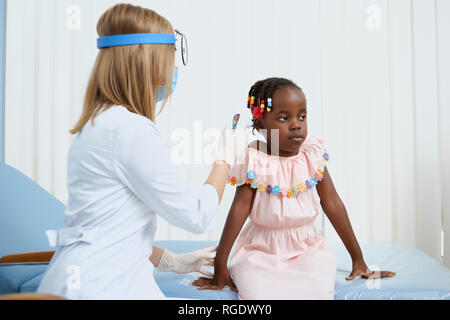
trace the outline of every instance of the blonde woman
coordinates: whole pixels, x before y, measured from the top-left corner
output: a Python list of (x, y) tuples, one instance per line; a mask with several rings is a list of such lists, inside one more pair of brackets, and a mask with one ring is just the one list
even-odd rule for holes
[[(88, 86), (81, 118), (71, 132), (76, 137), (69, 151), (67, 178), (69, 194), (64, 229), (46, 231), (50, 244), (57, 248), (37, 293), (56, 295), (70, 299), (165, 299), (153, 277), (154, 266), (161, 271), (184, 273), (197, 271), (207, 274), (202, 265), (213, 265), (214, 247), (183, 255), (177, 255), (153, 246), (158, 214), (173, 225), (194, 233), (204, 233), (213, 229), (217, 210), (222, 198), (230, 168), (238, 157), (246, 151), (248, 130), (236, 131), (224, 130), (211, 173), (204, 185), (196, 188), (189, 185), (172, 165), (159, 132), (155, 125), (155, 106), (160, 99), (165, 104), (176, 82), (175, 52), (182, 52), (184, 65), (187, 61), (184, 36), (173, 29), (169, 21), (151, 10), (127, 4), (119, 4), (106, 11), (99, 20), (97, 27), (99, 52)], [(181, 48), (175, 41), (176, 35), (181, 36)]]

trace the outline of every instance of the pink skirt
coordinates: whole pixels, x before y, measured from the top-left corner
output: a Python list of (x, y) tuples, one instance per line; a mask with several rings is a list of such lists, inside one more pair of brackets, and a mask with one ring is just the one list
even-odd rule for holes
[(239, 238), (230, 260), (229, 271), (239, 291), (238, 299), (245, 300), (334, 300), (337, 263), (337, 259), (332, 249), (326, 240), (318, 235), (313, 226), (305, 226), (296, 228), (280, 229), (272, 229), (257, 225), (251, 220)]

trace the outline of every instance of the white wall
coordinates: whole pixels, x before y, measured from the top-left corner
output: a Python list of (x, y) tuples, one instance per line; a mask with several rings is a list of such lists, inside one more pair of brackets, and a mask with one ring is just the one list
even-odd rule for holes
[[(130, 2), (151, 8), (163, 15), (188, 36), (190, 51), (190, 65), (180, 70), (179, 84), (170, 104), (157, 121), (169, 148), (177, 143), (170, 138), (175, 129), (185, 128), (194, 134), (208, 128), (221, 128), (229, 126), (234, 113), (244, 113), (244, 121), (249, 122), (250, 115), (246, 108), (247, 91), (255, 81), (272, 76), (282, 76), (294, 80), (304, 89), (309, 101), (309, 131), (325, 137), (331, 157), (330, 171), (338, 191), (345, 203), (358, 241), (395, 241), (418, 247), (439, 260), (441, 255), (441, 228), (446, 227), (446, 260), (450, 255), (450, 204), (448, 200), (450, 189), (449, 147), (450, 93), (450, 1), (444, 0), (319, 0), (156, 0)], [(100, 14), (118, 1), (8, 0), (6, 100), (6, 163), (22, 171), (62, 201), (67, 203), (66, 172), (66, 156), (72, 138), (68, 133), (80, 114), (85, 87), (96, 55), (96, 23)], [(157, 239), (201, 239), (218, 240), (235, 190), (228, 186), (215, 232), (201, 236), (191, 235), (160, 221)], [(194, 184), (202, 184), (208, 173), (208, 165), (196, 164), (179, 166), (181, 172)], [(325, 217), (325, 236), (332, 241), (340, 240)], [(81, 23), (78, 29), (75, 22), (78, 8)], [(200, 148), (200, 139), (196, 139), (193, 148)]]

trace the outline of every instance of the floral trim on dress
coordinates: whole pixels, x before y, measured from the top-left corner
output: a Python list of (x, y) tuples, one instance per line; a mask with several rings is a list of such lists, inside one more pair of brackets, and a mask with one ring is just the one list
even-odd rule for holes
[(314, 176), (304, 182), (299, 183), (297, 186), (293, 186), (289, 187), (274, 185), (274, 186), (261, 183), (256, 180), (256, 173), (253, 171), (249, 171), (246, 177), (237, 178), (233, 176), (228, 178), (228, 183), (233, 186), (241, 186), (246, 184), (262, 193), (277, 195), (288, 198), (295, 197), (311, 189), (316, 186), (318, 182), (322, 181), (327, 163), (329, 160), (329, 155), (325, 150), (325, 154), (322, 157), (321, 165), (316, 170)]

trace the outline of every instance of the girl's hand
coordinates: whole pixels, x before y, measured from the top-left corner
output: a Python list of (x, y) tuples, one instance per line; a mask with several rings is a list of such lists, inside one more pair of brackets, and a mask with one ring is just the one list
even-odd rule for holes
[(228, 268), (224, 267), (226, 268), (215, 269), (215, 273), (213, 278), (208, 278), (202, 277), (196, 280), (191, 283), (192, 286), (197, 286), (199, 290), (222, 290), (225, 286), (229, 286), (233, 291), (238, 292), (237, 288), (233, 282), (229, 273)]
[(346, 276), (346, 280), (352, 280), (356, 278), (357, 276), (361, 276), (364, 279), (374, 279), (378, 278), (391, 277), (395, 276), (396, 272), (386, 271), (377, 271), (377, 272), (369, 270), (369, 269), (366, 264), (363, 260), (360, 260), (353, 263), (353, 269), (351, 273), (347, 278)]

